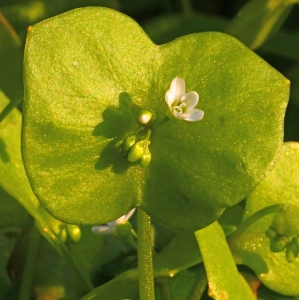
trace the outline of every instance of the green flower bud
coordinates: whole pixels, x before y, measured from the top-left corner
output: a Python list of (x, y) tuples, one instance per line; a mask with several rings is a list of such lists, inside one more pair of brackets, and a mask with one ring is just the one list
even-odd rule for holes
[(146, 124), (151, 120), (153, 115), (151, 111), (143, 109), (142, 108), (139, 112), (138, 117), (138, 121), (142, 124)]
[(151, 154), (148, 148), (143, 155), (140, 160), (140, 166), (144, 168), (145, 168), (150, 164), (151, 158)]
[(270, 239), (276, 238), (277, 237), (277, 233), (270, 227), (269, 229), (265, 231), (265, 235)]
[(286, 249), (286, 260), (289, 262), (291, 262), (295, 260), (298, 255), (299, 251), (299, 246), (298, 239), (294, 237), (288, 245)]
[(136, 140), (136, 137), (134, 136), (129, 136), (123, 141), (122, 146), (122, 148), (121, 149), (125, 156), (126, 154), (127, 156), (127, 153), (131, 147), (135, 144)]
[(144, 140), (136, 143), (130, 148), (128, 155), (128, 161), (133, 162), (134, 162), (142, 158), (142, 157), (146, 151), (148, 147), (149, 142), (148, 140)]
[(294, 237), (299, 236), (299, 224), (298, 226), (299, 213), (298, 206), (294, 205), (291, 205), (287, 204), (289, 205), (284, 205), (282, 209), (278, 212), (274, 218), (272, 223), (271, 228), (279, 234), (288, 237)]
[(131, 235), (131, 230), (132, 228), (130, 222), (125, 221), (127, 222), (121, 223), (116, 225), (116, 233), (117, 237), (118, 237), (123, 240), (127, 240)]
[(58, 235), (59, 239), (62, 243), (66, 242), (67, 238), (67, 233), (65, 228), (61, 229), (61, 230)]
[(286, 247), (290, 239), (284, 236), (281, 236), (276, 238), (270, 239), (270, 250), (273, 252), (279, 252), (283, 251)]
[(73, 242), (78, 242), (81, 238), (81, 232), (80, 228), (76, 225), (74, 225), (68, 224), (67, 227), (67, 232), (71, 240), (75, 241)]

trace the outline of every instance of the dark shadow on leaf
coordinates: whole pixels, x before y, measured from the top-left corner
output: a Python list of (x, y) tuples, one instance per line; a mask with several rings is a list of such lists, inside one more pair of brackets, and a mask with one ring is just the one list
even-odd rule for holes
[(8, 163), (10, 162), (10, 158), (6, 150), (6, 145), (4, 141), (0, 138), (0, 158), (4, 163)]
[(125, 92), (119, 93), (119, 106), (109, 106), (103, 111), (102, 115), (103, 121), (94, 127), (93, 136), (102, 136), (112, 140), (100, 151), (98, 160), (94, 166), (98, 170), (102, 170), (107, 168), (112, 165), (113, 172), (118, 173), (122, 173), (126, 171), (132, 164), (127, 161), (127, 160), (121, 152), (121, 145), (125, 137), (129, 135), (133, 125), (134, 109), (131, 104), (132, 100), (130, 95)]

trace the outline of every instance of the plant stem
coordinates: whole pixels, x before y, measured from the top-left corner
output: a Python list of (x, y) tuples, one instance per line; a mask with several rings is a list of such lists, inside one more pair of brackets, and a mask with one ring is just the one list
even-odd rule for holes
[(137, 215), (138, 242), (138, 259), (139, 281), (139, 291), (140, 299), (145, 300), (155, 300), (154, 288), (152, 254), (151, 224), (151, 218), (144, 212), (138, 208)]
[(261, 218), (265, 216), (266, 215), (277, 212), (282, 208), (282, 205), (280, 204), (274, 204), (276, 205), (269, 206), (262, 209), (250, 216), (242, 222), (236, 231), (229, 236), (227, 240), (229, 245), (233, 244), (236, 239), (244, 233), (247, 229), (249, 227)]
[(0, 26), (1, 24), (4, 28), (10, 35), (14, 41), (17, 46), (21, 46), (21, 41), (19, 37), (13, 28), (10, 24), (6, 19), (2, 13), (0, 11)]
[(208, 282), (207, 277), (203, 263), (200, 266), (199, 272), (197, 276), (190, 292), (187, 298), (187, 300), (197, 300), (201, 298), (205, 290), (207, 283)]
[(192, 7), (191, 0), (181, 0), (181, 5), (182, 11), (185, 16), (187, 16), (191, 15), (193, 11)]
[(167, 276), (163, 276), (161, 277), (157, 277), (155, 281), (155, 282), (158, 286), (160, 291), (160, 299), (167, 300), (171, 300), (171, 292), (169, 284), (169, 277)]
[(64, 257), (71, 267), (73, 267), (74, 270), (82, 281), (89, 293), (94, 288), (89, 279), (81, 272), (80, 268), (77, 264), (76, 261), (70, 253), (66, 245), (62, 243), (61, 242), (60, 248), (61, 246), (62, 253)]
[(35, 267), (35, 263), (37, 258), (38, 251), (40, 238), (40, 234), (39, 232), (34, 225), (33, 225), (31, 229), (30, 229), (28, 245), (26, 254), (26, 258), (22, 275), (22, 279), (19, 297), (19, 300), (31, 300), (32, 284), (34, 271)]

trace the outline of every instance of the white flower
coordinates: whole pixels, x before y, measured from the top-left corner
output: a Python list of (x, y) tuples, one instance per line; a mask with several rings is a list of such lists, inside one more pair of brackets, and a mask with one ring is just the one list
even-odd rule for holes
[(165, 95), (165, 99), (172, 113), (176, 118), (188, 121), (198, 121), (202, 119), (204, 115), (203, 111), (195, 108), (198, 102), (199, 96), (197, 92), (191, 91), (185, 94), (185, 83), (184, 79), (176, 77), (172, 80), (170, 88)]
[(130, 211), (130, 212), (126, 214), (114, 221), (110, 222), (106, 223), (108, 224), (98, 226), (94, 226), (92, 227), (92, 231), (97, 234), (104, 235), (114, 234), (116, 230), (117, 225), (122, 224), (127, 222), (134, 213), (135, 212), (135, 208)]

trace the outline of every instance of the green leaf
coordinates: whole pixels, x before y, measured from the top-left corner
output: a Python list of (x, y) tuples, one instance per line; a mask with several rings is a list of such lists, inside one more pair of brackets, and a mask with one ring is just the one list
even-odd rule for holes
[(177, 273), (190, 267), (202, 262), (202, 258), (200, 253), (198, 247), (196, 240), (193, 233), (185, 233), (178, 233), (171, 241), (158, 255), (154, 256), (154, 260), (153, 260), (155, 276), (168, 276), (172, 277)]
[[(285, 252), (273, 253), (270, 250), (270, 240), (265, 236), (265, 232), (271, 224), (275, 214), (271, 214), (263, 217), (251, 226), (238, 238), (231, 242), (231, 248), (234, 256), (238, 264), (244, 264), (252, 268), (261, 281), (269, 288), (279, 293), (286, 295), (295, 295), (299, 294), (298, 278), (299, 274), (299, 260), (297, 259), (291, 263), (288, 263), (285, 256)], [(298, 208), (298, 194), (299, 167), (298, 163), (299, 159), (299, 143), (285, 143), (283, 149), (281, 156), (277, 164), (270, 174), (250, 195), (247, 199), (245, 213), (245, 219), (265, 207), (280, 203), (282, 204), (293, 205)]]
[[(59, 229), (61, 222), (53, 218), (40, 204), (33, 192), (31, 188), (25, 172), (22, 160), (20, 148), (21, 130), (21, 114), (17, 109), (13, 109), (0, 125), (0, 185), (3, 189), (20, 203), (36, 221), (36, 225), (38, 226), (41, 233), (47, 238), (49, 242), (56, 246), (59, 244), (59, 240), (55, 237), (55, 231)], [(0, 111), (9, 103), (9, 101), (0, 90)]]
[[(239, 202), (260, 182), (274, 165), (281, 146), (283, 116), (288, 98), (289, 82), (266, 63), (236, 40), (226, 35), (214, 32), (189, 35), (162, 46), (154, 45), (135, 22), (127, 17), (110, 9), (98, 8), (86, 8), (72, 11), (37, 24), (30, 29), (25, 52), (25, 100), (22, 145), (25, 167), (35, 194), (54, 216), (67, 222), (85, 224), (105, 223), (123, 215), (136, 205), (155, 219), (170, 228), (191, 231), (205, 226), (217, 219), (225, 208)], [(186, 79), (187, 91), (193, 90), (200, 94), (199, 108), (205, 111), (204, 119), (199, 122), (191, 122), (175, 119), (159, 123), (166, 115), (165, 93), (176, 76)], [(136, 115), (138, 108), (151, 110), (156, 116), (156, 121), (149, 125), (152, 131), (149, 148), (152, 157), (150, 165), (143, 170), (138, 163), (130, 163), (120, 150), (122, 143), (126, 137), (132, 135), (138, 126)]]
[(289, 14), (294, 4), (296, 4), (298, 0), (252, 0), (247, 3), (227, 27), (226, 32), (231, 35), (237, 38), (250, 48), (255, 49), (259, 47), (269, 36), (277, 31), (283, 23)]
[(219, 224), (215, 223), (194, 233), (198, 242), (205, 266), (208, 277), (210, 292), (216, 300), (223, 300), (227, 299), (234, 300), (244, 299), (253, 300), (255, 299), (254, 295), (245, 281), (238, 271), (233, 258), (226, 241), (225, 236)]
[(133, 269), (123, 273), (107, 283), (95, 289), (83, 297), (81, 300), (100, 300), (105, 299), (116, 300), (123, 299), (127, 298), (131, 300), (139, 300), (138, 281), (138, 269)]

